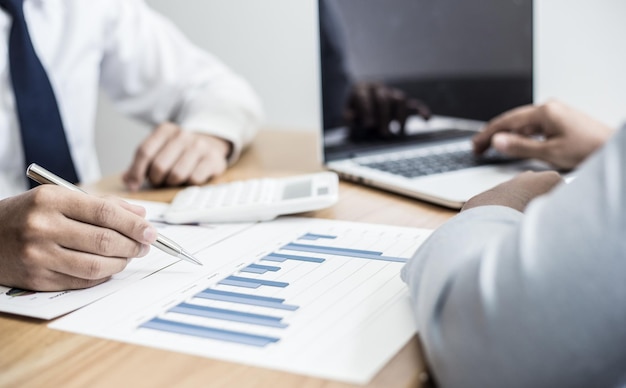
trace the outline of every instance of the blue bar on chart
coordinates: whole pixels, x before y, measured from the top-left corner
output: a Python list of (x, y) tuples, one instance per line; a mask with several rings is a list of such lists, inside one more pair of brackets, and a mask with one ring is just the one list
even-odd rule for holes
[(240, 268), (240, 272), (249, 273), (259, 274), (263, 274), (267, 272), (267, 270), (265, 270), (254, 268), (249, 267), (245, 267), (241, 269)]
[(308, 240), (315, 241), (321, 239), (336, 239), (337, 237), (338, 236), (328, 235), (309, 233), (307, 233), (297, 239), (304, 240)]
[(291, 255), (275, 253), (272, 253), (260, 259), (266, 261), (281, 262), (285, 262), (286, 260), (290, 260), (306, 262), (319, 263), (323, 263), (326, 259), (321, 258), (301, 256), (297, 255)]
[(269, 344), (278, 342), (281, 338), (246, 333), (203, 326), (185, 323), (159, 318), (153, 318), (140, 326), (140, 328), (146, 328), (161, 331), (185, 335), (218, 340), (222, 341), (231, 342), (260, 347), (263, 347)]
[(394, 262), (407, 262), (406, 258), (383, 256), (382, 252), (365, 250), (324, 246), (318, 245), (310, 245), (304, 244), (290, 243), (281, 247), (281, 250), (290, 250), (294, 251), (316, 253), (358, 258)]
[(260, 287), (261, 283), (257, 282), (247, 281), (240, 281), (227, 278), (226, 278), (222, 280), (217, 284), (232, 286), (246, 288), (255, 289)]
[(281, 269), (281, 267), (264, 265), (256, 264), (251, 264), (241, 269), (240, 272), (243, 272), (259, 274), (264, 274), (269, 271), (274, 272), (275, 272)]
[(274, 287), (278, 287), (283, 288), (287, 287), (290, 283), (259, 279), (249, 278), (230, 275), (218, 283), (219, 284), (229, 285), (248, 288), (257, 288), (262, 285)]
[(198, 305), (187, 303), (182, 303), (168, 310), (170, 312), (207, 318), (245, 323), (255, 325), (282, 328), (286, 328), (288, 325), (282, 322), (282, 317), (271, 316), (244, 312), (219, 308)]
[(195, 297), (200, 298), (220, 301), (236, 303), (262, 307), (266, 307), (283, 310), (293, 311), (297, 310), (300, 306), (285, 304), (284, 299), (247, 294), (220, 290), (207, 289), (195, 295)]

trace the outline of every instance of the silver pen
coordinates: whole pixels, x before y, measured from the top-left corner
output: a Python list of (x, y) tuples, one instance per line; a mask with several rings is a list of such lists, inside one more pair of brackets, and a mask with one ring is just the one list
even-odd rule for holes
[[(59, 177), (42, 167), (32, 162), (27, 169), (26, 175), (33, 180), (41, 184), (52, 184), (64, 187), (71, 190), (87, 194), (86, 192), (73, 184)], [(158, 233), (157, 239), (152, 245), (166, 253), (186, 261), (199, 265), (203, 265), (200, 261), (195, 258), (174, 241)]]

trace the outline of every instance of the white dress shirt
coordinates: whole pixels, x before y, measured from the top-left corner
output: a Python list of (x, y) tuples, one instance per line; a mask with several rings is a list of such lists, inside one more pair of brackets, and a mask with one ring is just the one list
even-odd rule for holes
[[(101, 176), (95, 148), (94, 129), (98, 92), (100, 87), (109, 95), (116, 106), (125, 113), (154, 125), (169, 120), (176, 122), (185, 129), (212, 134), (228, 140), (233, 144), (232, 161), (253, 137), (261, 119), (262, 113), (259, 101), (247, 83), (212, 56), (193, 45), (168, 21), (151, 9), (141, 0), (24, 0), (24, 12), (33, 44), (53, 86), (75, 165), (82, 182), (93, 181)], [(19, 127), (11, 81), (8, 59), (8, 36), (12, 21), (7, 13), (0, 10), (0, 93), (0, 199), (24, 191), (27, 187)]]
[(402, 275), (409, 287), (414, 302), (418, 325), (428, 360), (441, 387), (626, 387), (626, 128), (623, 128), (579, 169), (576, 179), (533, 201), (524, 214), (507, 207), (495, 206), (477, 207), (461, 213), (433, 233), (404, 268)]

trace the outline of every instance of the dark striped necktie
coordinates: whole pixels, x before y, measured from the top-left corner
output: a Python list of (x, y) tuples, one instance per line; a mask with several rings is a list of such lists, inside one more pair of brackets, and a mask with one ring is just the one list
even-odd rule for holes
[[(10, 30), (8, 46), (10, 70), (20, 128), (25, 160), (25, 167), (32, 163), (37, 163), (74, 184), (79, 181), (69, 149), (56, 99), (51, 84), (43, 67), (33, 48), (24, 16), (23, 7), (23, 0), (0, 0), (0, 5), (12, 18), (12, 25)], [(30, 181), (32, 188), (34, 183)]]

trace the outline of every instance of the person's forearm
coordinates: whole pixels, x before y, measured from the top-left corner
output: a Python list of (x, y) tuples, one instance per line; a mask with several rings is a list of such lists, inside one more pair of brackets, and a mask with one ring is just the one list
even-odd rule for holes
[(582, 167), (574, 181), (531, 203), (524, 216), (516, 216), (500, 207), (481, 206), (463, 213), (435, 232), (405, 269), (404, 278), (408, 281), (416, 309), (419, 328), (429, 361), (441, 386), (617, 386), (624, 381), (626, 330), (623, 323), (626, 319), (626, 287), (622, 277), (626, 270), (626, 218), (625, 199), (626, 134), (622, 133)]
[(109, 20), (109, 33), (102, 44), (107, 47), (101, 62), (100, 85), (116, 106), (123, 112), (156, 127), (166, 122), (174, 122), (187, 131), (195, 131), (210, 134), (228, 141), (233, 145), (230, 161), (235, 159), (242, 148), (250, 142), (259, 126), (262, 118), (262, 111), (259, 100), (246, 81), (236, 74), (217, 58), (194, 45), (169, 21), (142, 2), (118, 0), (111, 5)]
[(250, 144), (261, 125), (264, 116), (262, 107), (258, 97), (245, 81), (233, 73), (224, 79), (189, 93), (190, 97), (186, 101), (175, 119), (184, 129), (212, 135), (228, 141), (231, 145), (231, 149), (229, 153), (229, 162), (234, 162), (239, 156), (243, 148)]
[(461, 213), (434, 232), (404, 268), (402, 274), (409, 287), (415, 310), (420, 336), (427, 354), (429, 363), (441, 386), (479, 386), (489, 380), (488, 372), (481, 369), (486, 361), (476, 347), (486, 347), (490, 339), (480, 334), (484, 331), (481, 327), (487, 318), (483, 316), (489, 302), (479, 280), (479, 273), (487, 252), (494, 241), (515, 230), (523, 215), (511, 208), (500, 206), (483, 206)]

